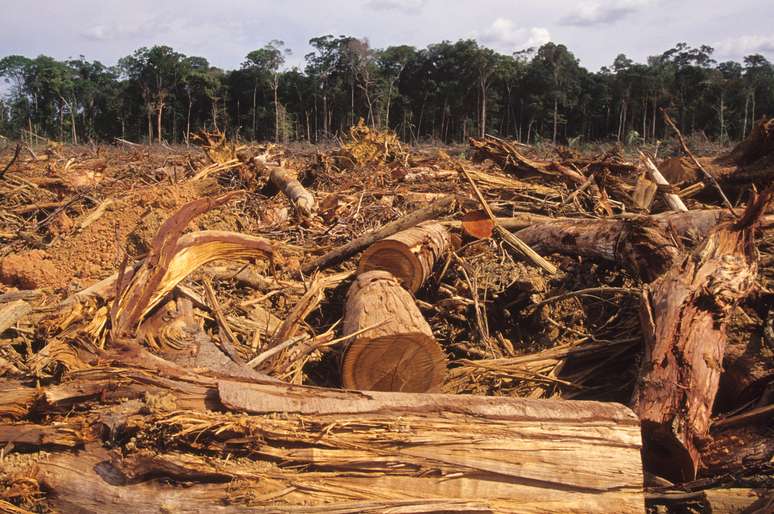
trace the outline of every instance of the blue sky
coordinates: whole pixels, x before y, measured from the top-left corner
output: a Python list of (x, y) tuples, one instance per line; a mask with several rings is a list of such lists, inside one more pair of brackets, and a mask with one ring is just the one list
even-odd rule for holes
[(238, 67), (247, 53), (273, 39), (282, 39), (293, 52), (288, 65), (302, 65), (309, 38), (329, 33), (368, 38), (373, 48), (403, 43), (423, 47), (430, 43), (471, 37), (506, 54), (549, 41), (566, 44), (589, 70), (610, 64), (619, 52), (639, 62), (684, 40), (692, 45), (708, 44), (716, 47), (716, 60), (739, 59), (748, 53), (761, 53), (774, 61), (774, 0), (549, 0), (533, 1), (479, 0), (341, 0), (329, 1), (295, 0), (274, 1), (256, 0), (58, 0), (0, 0), (0, 56), (16, 53), (31, 56), (43, 53), (59, 58), (84, 56), (110, 65), (139, 47), (165, 43), (188, 55), (206, 56), (212, 64), (229, 69)]

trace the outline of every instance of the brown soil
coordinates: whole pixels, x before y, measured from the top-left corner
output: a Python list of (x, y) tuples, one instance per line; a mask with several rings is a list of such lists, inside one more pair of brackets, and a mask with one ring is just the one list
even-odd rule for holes
[(24, 253), (7, 256), (0, 261), (0, 282), (10, 286), (22, 289), (36, 289), (57, 283), (59, 276), (56, 264), (50, 259), (50, 255), (41, 250), (32, 250)]

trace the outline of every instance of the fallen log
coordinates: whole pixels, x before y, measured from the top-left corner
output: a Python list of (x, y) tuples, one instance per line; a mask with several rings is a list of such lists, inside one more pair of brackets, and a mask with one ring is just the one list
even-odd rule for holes
[(374, 270), (381, 270), (388, 271), (400, 281), (402, 285), (412, 292), (416, 292), (430, 275), (437, 260), (451, 248), (451, 238), (445, 227), (438, 223), (427, 222), (388, 237), (371, 245), (361, 256), (358, 269), (359, 274)]
[(303, 266), (302, 271), (309, 274), (316, 269), (323, 269), (341, 262), (375, 242), (412, 227), (426, 221), (436, 219), (444, 216), (455, 210), (457, 203), (455, 197), (450, 195), (437, 200), (425, 207), (384, 225), (380, 228), (365, 234), (340, 247), (330, 251)]
[(419, 392), (437, 391), (443, 382), (446, 370), (446, 359), (428, 324), (422, 315), (411, 296), (388, 271), (370, 271), (358, 276), (348, 291), (343, 322), (343, 337), (352, 336), (347, 342), (341, 368), (342, 382), (345, 388), (369, 390)]
[(288, 197), (298, 213), (302, 216), (306, 218), (313, 216), (317, 210), (317, 204), (314, 196), (311, 192), (304, 188), (302, 184), (285, 169), (278, 166), (268, 166), (271, 170), (270, 175), (271, 182)]
[(700, 460), (698, 448), (707, 437), (713, 405), (718, 387), (726, 341), (725, 329), (730, 311), (752, 289), (757, 271), (758, 254), (754, 244), (753, 228), (768, 203), (772, 191), (768, 191), (752, 201), (742, 218), (736, 224), (726, 223), (716, 228), (693, 254), (677, 260), (670, 270), (645, 290), (640, 313), (645, 349), (640, 375), (633, 395), (632, 406), (642, 421), (645, 468), (674, 482), (694, 479)]
[(654, 223), (647, 218), (636, 220), (572, 220), (538, 224), (518, 231), (515, 235), (521, 240), (541, 254), (558, 253), (598, 258), (610, 261), (623, 263), (646, 281), (652, 281), (671, 267), (678, 254), (678, 250), (673, 241)]
[[(230, 425), (237, 431), (217, 438), (221, 441), (244, 435), (248, 438), (239, 451), (261, 453), (304, 472), (295, 479), (302, 482), (317, 469), (331, 471), (319, 486), (340, 483), (350, 491), (366, 487), (371, 500), (383, 498), (454, 500), (474, 500), (485, 504), (484, 512), (643, 512), (642, 473), (640, 461), (638, 421), (627, 408), (613, 403), (553, 401), (457, 395), (343, 391), (281, 385), (248, 384), (222, 381), (217, 385), (221, 401), (228, 409), (254, 414)], [(186, 441), (208, 439), (223, 426), (213, 418), (209, 428), (186, 437)], [(262, 433), (271, 446), (249, 435)], [(185, 430), (185, 424), (170, 431), (171, 436)], [(206, 417), (191, 424), (206, 427)], [(420, 512), (438, 512), (431, 508)]]

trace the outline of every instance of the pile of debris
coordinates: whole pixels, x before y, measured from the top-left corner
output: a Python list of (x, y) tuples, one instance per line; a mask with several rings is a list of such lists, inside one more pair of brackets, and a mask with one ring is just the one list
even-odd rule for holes
[(0, 465), (0, 512), (95, 512), (119, 508), (153, 512), (520, 512), (769, 511), (774, 504), (774, 438), (769, 425), (774, 408), (774, 216), (770, 213), (773, 190), (760, 188), (771, 154), (765, 120), (749, 139), (724, 157), (696, 157), (685, 147), (685, 161), (701, 170), (671, 185), (673, 163), (654, 164), (655, 156), (583, 155), (560, 149), (552, 156), (498, 137), (471, 139), (470, 159), (404, 149), (395, 136), (358, 125), (338, 150), (305, 154), (277, 146), (229, 143), (221, 134), (200, 134), (201, 148), (144, 147), (119, 140), (115, 146), (8, 148), (0, 156)]

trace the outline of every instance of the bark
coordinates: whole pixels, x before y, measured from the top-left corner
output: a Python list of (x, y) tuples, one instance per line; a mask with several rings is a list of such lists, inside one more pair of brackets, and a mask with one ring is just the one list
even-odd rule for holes
[(317, 210), (317, 204), (314, 195), (302, 186), (300, 182), (294, 177), (284, 168), (277, 166), (270, 166), (271, 171), (270, 178), (271, 182), (288, 197), (298, 213), (304, 218), (308, 218), (314, 215)]
[(641, 307), (640, 315), (645, 343), (645, 353), (640, 374), (633, 396), (632, 404), (643, 423), (644, 459), (646, 469), (674, 481), (692, 480), (696, 474), (700, 459), (698, 447), (707, 439), (713, 405), (718, 387), (726, 341), (725, 331), (730, 310), (752, 289), (757, 271), (757, 259), (752, 226), (765, 209), (770, 195), (766, 193), (754, 201), (737, 224), (726, 223), (716, 228), (693, 254), (677, 260), (670, 270), (647, 289)]
[(358, 276), (348, 291), (343, 322), (343, 336), (352, 336), (346, 343), (341, 372), (344, 387), (352, 389), (413, 392), (438, 391), (444, 380), (446, 369), (446, 359), (443, 351), (434, 337), (431, 328), (423, 317), (410, 294), (403, 288), (395, 277), (386, 271), (369, 271)]
[(388, 237), (371, 245), (362, 255), (357, 272), (362, 273), (373, 270), (384, 270), (389, 272), (397, 278), (403, 286), (413, 293), (417, 291), (430, 275), (437, 260), (447, 252), (451, 246), (450, 235), (444, 226), (438, 223), (427, 222)]
[(439, 218), (453, 212), (457, 205), (455, 197), (450, 195), (435, 201), (426, 207), (420, 209), (387, 224), (376, 230), (367, 233), (355, 239), (343, 246), (333, 250), (305, 265), (301, 270), (305, 273), (309, 273), (317, 269), (323, 269), (340, 262), (376, 242), (403, 230), (413, 227), (422, 222)]

